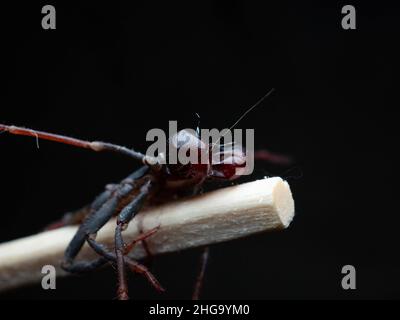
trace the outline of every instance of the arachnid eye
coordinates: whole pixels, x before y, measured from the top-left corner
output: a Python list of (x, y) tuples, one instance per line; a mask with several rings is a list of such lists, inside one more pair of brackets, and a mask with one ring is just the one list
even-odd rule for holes
[(193, 148), (204, 149), (206, 148), (206, 144), (199, 139), (195, 131), (187, 130), (181, 130), (171, 138), (171, 144), (174, 148), (179, 149), (183, 147), (190, 149)]

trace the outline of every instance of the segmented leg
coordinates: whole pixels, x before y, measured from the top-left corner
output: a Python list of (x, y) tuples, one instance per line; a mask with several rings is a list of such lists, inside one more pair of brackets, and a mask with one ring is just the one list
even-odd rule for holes
[(107, 263), (109, 262), (109, 260), (103, 257), (101, 257), (91, 261), (74, 261), (73, 264), (69, 265), (68, 268), (63, 267), (66, 271), (77, 274), (85, 273), (93, 271), (101, 267)]
[(143, 184), (139, 193), (120, 213), (117, 218), (117, 223), (115, 231), (115, 253), (117, 265), (118, 277), (118, 297), (120, 300), (124, 300), (128, 299), (128, 289), (127, 285), (124, 258), (125, 244), (122, 235), (122, 231), (134, 217), (139, 211), (142, 207), (145, 201), (149, 195), (152, 188), (152, 181), (150, 180)]
[(76, 273), (86, 269), (90, 270), (97, 265), (101, 265), (105, 263), (104, 261), (96, 261), (92, 264), (89, 262), (75, 262), (74, 260), (86, 240), (87, 235), (95, 235), (114, 214), (118, 208), (118, 206), (122, 200), (134, 191), (134, 182), (144, 176), (148, 171), (148, 167), (145, 166), (136, 171), (125, 179), (124, 179), (122, 183), (112, 191), (108, 198), (106, 192), (110, 192), (112, 190), (107, 190), (96, 199), (92, 205), (95, 211), (87, 217), (85, 221), (81, 224), (78, 230), (66, 249), (62, 266), (67, 271)]
[(203, 284), (204, 280), (205, 273), (208, 261), (209, 255), (209, 247), (205, 247), (203, 250), (200, 260), (200, 270), (198, 274), (198, 276), (196, 280), (192, 297), (192, 300), (199, 300), (199, 298)]
[(118, 206), (121, 200), (133, 191), (133, 186), (131, 185), (125, 184), (120, 187), (110, 199), (106, 201), (102, 207), (95, 213), (87, 218), (80, 226), (78, 230), (66, 249), (64, 256), (64, 260), (62, 266), (66, 270), (72, 272), (76, 272), (75, 267), (74, 260), (77, 255), (81, 249), (85, 241), (88, 234), (96, 234), (99, 229), (112, 217)]
[[(197, 276), (192, 295), (192, 300), (199, 300), (199, 299), (203, 285), (205, 274), (206, 269), (207, 267), (210, 249), (209, 247), (204, 247), (202, 253), (200, 257), (200, 267)], [(202, 183), (199, 183), (198, 185), (193, 188), (193, 195), (196, 195), (202, 193)]]
[[(135, 239), (127, 246), (125, 248), (123, 262), (134, 272), (144, 275), (147, 279), (157, 291), (163, 292), (164, 290), (158, 281), (150, 271), (145, 266), (130, 258), (126, 256), (137, 242), (140, 242), (154, 234), (158, 229), (158, 227), (140, 235)], [(100, 244), (90, 237), (88, 237), (87, 241), (92, 248), (97, 253), (105, 259), (115, 264), (119, 263), (118, 262), (116, 255), (112, 252), (107, 249), (104, 245)]]
[[(138, 242), (142, 242), (143, 246), (144, 244), (146, 239), (148, 238), (158, 231), (160, 227), (158, 225), (158, 227), (151, 229), (146, 232), (142, 233), (136, 238), (129, 243), (130, 244), (125, 244), (124, 256), (125, 255), (126, 255), (130, 252), (131, 252), (133, 248)], [(146, 254), (148, 254), (147, 250), (144, 248), (146, 252)]]

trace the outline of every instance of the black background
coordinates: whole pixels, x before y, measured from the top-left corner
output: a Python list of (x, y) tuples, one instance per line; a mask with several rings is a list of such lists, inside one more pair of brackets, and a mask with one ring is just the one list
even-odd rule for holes
[[(398, 167), (395, 158), (398, 145), (398, 88), (395, 84), (398, 77), (394, 64), (398, 57), (399, 30), (398, 25), (399, 9), (381, 1), (368, 2), (266, 1), (262, 4), (242, 1), (195, 2), (141, 1), (109, 4), (57, 2), (41, 3), (32, 1), (3, 7), (2, 50), (5, 55), (2, 76), (6, 79), (5, 92), (1, 97), (0, 122), (30, 127), (87, 139), (111, 141), (144, 151), (147, 147), (145, 135), (150, 128), (167, 128), (169, 120), (177, 120), (181, 128), (196, 127), (196, 112), (201, 115), (201, 127), (221, 129), (230, 125), (273, 86), (277, 91), (244, 119), (238, 127), (256, 129), (256, 146), (293, 156), (297, 162), (286, 169), (259, 162), (252, 179), (278, 175), (289, 181), (296, 202), (296, 216), (290, 228), (282, 232), (264, 234), (213, 246), (202, 298), (219, 299), (400, 298), (399, 217), (396, 202), (395, 175)], [(136, 164), (123, 157), (107, 154), (99, 154), (42, 141), (38, 150), (34, 139), (15, 137), (2, 133), (0, 137), (1, 214), (0, 241), (6, 241), (40, 231), (46, 224), (59, 218), (63, 212), (80, 207), (90, 201), (107, 183), (117, 181), (133, 170)], [(190, 299), (200, 251), (196, 249), (155, 258), (154, 271), (168, 292), (159, 296), (141, 277), (130, 277), (130, 292), (133, 299)], [(115, 297), (115, 270), (107, 269), (86, 276), (57, 280), (57, 290), (47, 291), (35, 286), (0, 294), (0, 298), (64, 298), (111, 299)], [(341, 287), (341, 267), (348, 264), (355, 265), (357, 272), (357, 290), (344, 291)], [(41, 29), (41, 9), (44, 4), (54, 4), (57, 11), (57, 30)], [(357, 30), (342, 30), (341, 7), (352, 3), (357, 9)]]

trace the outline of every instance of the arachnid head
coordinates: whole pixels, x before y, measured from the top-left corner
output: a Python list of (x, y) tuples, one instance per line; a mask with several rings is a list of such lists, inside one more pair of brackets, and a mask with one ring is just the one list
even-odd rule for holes
[(168, 151), (167, 162), (165, 167), (165, 171), (169, 179), (194, 179), (203, 180), (206, 178), (211, 178), (227, 180), (232, 180), (238, 178), (246, 165), (246, 156), (241, 147), (233, 145), (213, 145), (207, 142), (202, 141), (197, 133), (191, 130), (182, 130), (170, 138), (169, 148), (172, 148), (175, 153), (176, 157), (172, 158)]

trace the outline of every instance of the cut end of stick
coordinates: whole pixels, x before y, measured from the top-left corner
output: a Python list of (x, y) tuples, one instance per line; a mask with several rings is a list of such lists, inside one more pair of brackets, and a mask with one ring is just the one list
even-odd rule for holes
[(284, 228), (287, 228), (290, 224), (294, 217), (294, 203), (290, 189), (289, 185), (286, 181), (282, 181), (277, 184), (276, 188), (273, 195), (275, 199), (276, 210), (281, 220), (281, 222)]

